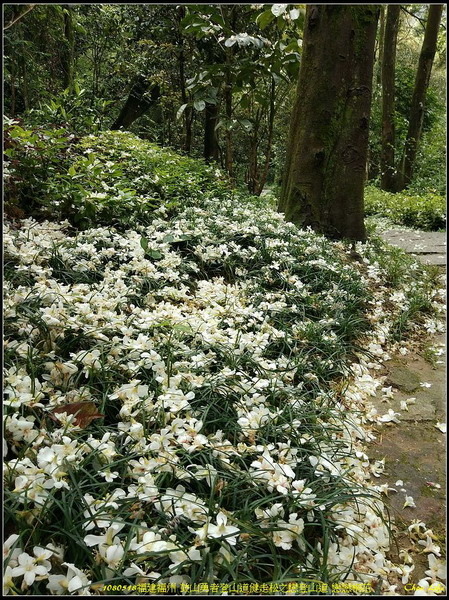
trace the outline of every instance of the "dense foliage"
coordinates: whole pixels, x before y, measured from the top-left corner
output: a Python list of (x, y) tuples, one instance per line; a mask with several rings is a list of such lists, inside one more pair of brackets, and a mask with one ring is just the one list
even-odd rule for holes
[[(36, 5), (22, 17), (24, 5), (7, 5), (5, 11), (5, 112), (10, 117), (25, 118), (27, 125), (63, 127), (80, 137), (112, 126), (130, 94), (137, 93), (141, 116), (126, 128), (142, 137), (196, 157), (205, 156), (220, 165), (238, 182), (247, 186), (251, 192), (259, 194), (266, 182), (277, 185), (282, 178), (288, 128), (300, 58), (304, 5), (122, 5)], [(445, 194), (445, 124), (445, 38), (442, 32), (424, 111), (424, 138), (411, 188), (419, 194), (434, 190)], [(398, 153), (406, 133), (414, 80), (423, 30), (422, 23), (423, 5), (402, 10), (396, 74), (396, 108), (395, 121)], [(370, 134), (369, 179), (375, 184), (379, 177), (381, 93), (379, 84), (381, 42), (379, 37)], [(155, 102), (149, 100), (156, 87), (159, 93)]]
[(367, 186), (365, 192), (365, 209), (366, 215), (376, 215), (388, 218), (394, 224), (407, 226), (428, 231), (436, 231), (445, 229), (446, 225), (446, 202), (444, 197), (435, 193), (431, 193), (413, 194), (409, 192), (399, 193), (392, 193), (381, 190), (373, 186)]

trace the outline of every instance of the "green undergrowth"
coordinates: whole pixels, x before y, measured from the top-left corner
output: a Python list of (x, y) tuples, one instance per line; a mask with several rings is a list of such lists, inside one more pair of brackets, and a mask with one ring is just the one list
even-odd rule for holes
[(112, 131), (77, 138), (62, 128), (31, 127), (20, 121), (8, 119), (5, 125), (6, 183), (5, 199), (7, 207), (18, 206), (22, 215), (36, 218), (67, 219), (79, 229), (97, 225), (111, 225), (122, 227), (151, 222), (153, 211), (163, 203), (168, 214), (172, 214), (187, 203), (211, 196), (224, 197), (230, 194), (230, 185), (225, 175), (219, 169), (160, 147), (126, 132)]
[(434, 193), (413, 194), (406, 191), (399, 193), (393, 193), (384, 191), (374, 186), (370, 185), (365, 188), (365, 214), (368, 216), (374, 215), (387, 218), (394, 224), (420, 229), (427, 231), (436, 231), (445, 229), (446, 225), (446, 204), (444, 196)]

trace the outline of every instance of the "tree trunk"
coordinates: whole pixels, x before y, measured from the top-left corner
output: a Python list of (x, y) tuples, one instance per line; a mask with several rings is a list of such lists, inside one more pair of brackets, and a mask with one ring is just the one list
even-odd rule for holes
[[(118, 117), (111, 127), (112, 130), (123, 128), (126, 129), (136, 120), (144, 114), (150, 107), (156, 103), (160, 96), (160, 89), (158, 85), (153, 85), (150, 90), (150, 84), (144, 76), (139, 76), (134, 84), (124, 105)], [(149, 98), (145, 93), (150, 91)]]
[(411, 181), (415, 164), (417, 151), (422, 132), (426, 93), (428, 88), (433, 62), (436, 50), (439, 27), (442, 13), (443, 5), (430, 5), (428, 15), (423, 43), (419, 59), (411, 105), (408, 131), (401, 161), (398, 168), (397, 184), (396, 188), (398, 192), (406, 187)]
[[(186, 83), (185, 66), (186, 60), (184, 44), (184, 39), (181, 28), (181, 22), (185, 15), (185, 6), (178, 6), (177, 8), (178, 24), (178, 44), (179, 48), (178, 59), (180, 86), (181, 96), (183, 104), (188, 104), (188, 94), (186, 88)], [(184, 127), (184, 138), (182, 148), (187, 154), (190, 154), (192, 143), (192, 134), (193, 110), (191, 106), (187, 106), (183, 113)]]
[(64, 8), (64, 25), (65, 47), (62, 52), (63, 74), (63, 81), (64, 89), (68, 89), (72, 93), (74, 86), (74, 33), (72, 9), (69, 5)]
[(259, 107), (255, 113), (253, 124), (253, 129), (250, 138), (248, 163), (247, 180), (248, 191), (253, 194), (256, 194), (258, 171), (258, 150), (260, 142), (259, 130), (260, 128), (262, 116), (262, 111)]
[(382, 120), (381, 153), (380, 161), (381, 169), (381, 189), (388, 191), (394, 191), (395, 187), (395, 175), (396, 171), (395, 164), (395, 72), (396, 50), (400, 11), (401, 9), (400, 5), (388, 5), (387, 12), (385, 30), (383, 56), (383, 60), (381, 68), (382, 78)]
[(206, 103), (205, 114), (204, 146), (204, 157), (207, 162), (217, 162), (219, 155), (218, 140), (216, 128), (218, 121), (219, 110), (217, 104)]
[(268, 131), (267, 146), (264, 166), (260, 175), (257, 181), (257, 185), (254, 193), (259, 196), (264, 188), (267, 179), (271, 156), (273, 137), (275, 110), (275, 82), (273, 77), (272, 79), (270, 89), (270, 102), (268, 120)]
[(307, 5), (302, 58), (296, 98), (292, 116), (286, 164), (286, 175), (283, 181), (279, 210), (285, 213), (286, 219), (302, 227), (311, 227), (316, 231), (337, 239), (365, 240), (363, 197), (367, 154), (375, 39), (379, 8), (374, 5)]
[(380, 7), (379, 20), (379, 26), (378, 47), (377, 60), (376, 83), (380, 88), (382, 81), (382, 74), (383, 54), (384, 50), (385, 30), (385, 8), (382, 4)]
[[(233, 80), (234, 50), (232, 46), (230, 47), (225, 47), (225, 71), (224, 100), (226, 120), (225, 147), (225, 168), (232, 183), (234, 179), (233, 166), (233, 142), (232, 127), (233, 105)], [(235, 32), (237, 13), (235, 6), (237, 5), (221, 5), (231, 30)]]
[(230, 74), (229, 75), (230, 63), (227, 58), (228, 67), (226, 77), (226, 83), (224, 87), (224, 97), (226, 120), (225, 143), (226, 141), (225, 150), (225, 168), (231, 180), (233, 179), (233, 142), (231, 125), (232, 127), (232, 116), (233, 112), (232, 107), (232, 84)]

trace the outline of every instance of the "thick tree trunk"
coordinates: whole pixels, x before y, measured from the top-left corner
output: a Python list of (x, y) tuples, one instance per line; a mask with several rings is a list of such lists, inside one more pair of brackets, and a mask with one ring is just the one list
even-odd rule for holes
[(292, 116), (288, 151), (279, 210), (285, 213), (286, 219), (302, 227), (311, 227), (316, 231), (337, 239), (365, 240), (363, 197), (367, 154), (375, 39), (379, 8), (374, 5), (307, 5), (302, 58), (295, 105)]
[[(144, 114), (150, 107), (156, 103), (160, 96), (160, 89), (158, 85), (152, 86), (150, 91), (150, 85), (145, 77), (139, 76), (134, 84), (124, 105), (118, 117), (111, 127), (112, 130), (123, 128), (126, 129), (136, 120)], [(147, 96), (145, 92), (151, 92)]]
[(217, 162), (219, 157), (218, 138), (216, 128), (218, 121), (219, 110), (217, 104), (206, 103), (205, 114), (204, 146), (204, 157), (207, 162)]
[(387, 11), (384, 40), (383, 56), (383, 60), (381, 68), (382, 78), (382, 120), (381, 153), (380, 161), (381, 167), (381, 189), (388, 191), (394, 191), (395, 187), (396, 172), (395, 163), (395, 72), (396, 52), (399, 18), (401, 8), (400, 5), (389, 5)]
[(415, 164), (417, 151), (422, 132), (426, 93), (428, 88), (434, 58), (436, 50), (439, 27), (442, 13), (443, 5), (430, 5), (423, 43), (421, 50), (415, 82), (411, 105), (408, 131), (402, 157), (398, 169), (397, 184), (396, 188), (398, 192), (406, 187), (411, 181)]

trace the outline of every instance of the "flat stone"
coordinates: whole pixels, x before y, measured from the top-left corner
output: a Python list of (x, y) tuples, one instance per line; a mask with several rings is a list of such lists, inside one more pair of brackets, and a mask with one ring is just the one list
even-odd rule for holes
[(428, 232), (416, 230), (402, 229), (392, 229), (381, 233), (381, 237), (387, 242), (406, 251), (407, 253), (415, 255), (417, 259), (425, 264), (446, 265), (447, 257), (446, 236), (446, 232)]
[(392, 364), (388, 362), (387, 367), (389, 372), (387, 377), (386, 384), (391, 385), (405, 392), (411, 393), (418, 389), (421, 381), (418, 375), (405, 366), (397, 363)]

